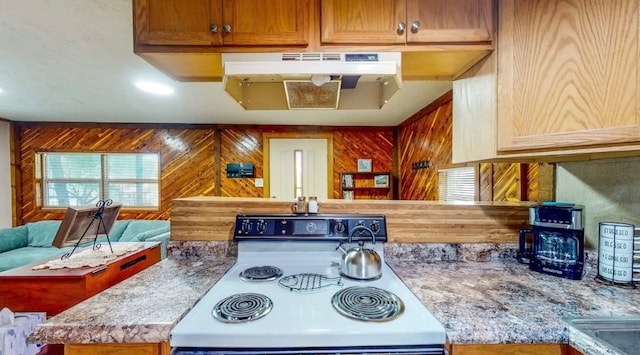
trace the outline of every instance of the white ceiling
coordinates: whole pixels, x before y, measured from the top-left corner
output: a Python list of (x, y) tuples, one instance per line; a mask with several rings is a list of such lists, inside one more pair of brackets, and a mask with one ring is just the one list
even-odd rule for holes
[[(0, 111), (0, 117), (14, 121), (103, 122), (242, 124), (346, 125), (364, 126), (397, 125), (451, 88), (451, 82), (405, 81), (401, 90), (380, 110), (300, 111), (246, 111), (223, 90), (222, 83), (188, 83), (174, 82), (133, 53), (131, 0), (0, 0)], [(172, 96), (156, 96), (139, 91), (132, 84), (138, 80), (154, 80), (170, 84), (176, 91)]]

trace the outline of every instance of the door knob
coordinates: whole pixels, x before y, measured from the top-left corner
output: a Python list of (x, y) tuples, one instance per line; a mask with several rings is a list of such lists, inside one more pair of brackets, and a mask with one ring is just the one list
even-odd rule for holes
[(230, 34), (232, 30), (231, 27), (232, 26), (228, 24), (224, 24), (223, 27), (224, 32)]
[(397, 24), (397, 34), (402, 35), (404, 32), (406, 28), (406, 24), (402, 22)]
[(210, 27), (210, 32), (213, 33), (218, 33), (218, 28), (217, 24), (211, 24)]

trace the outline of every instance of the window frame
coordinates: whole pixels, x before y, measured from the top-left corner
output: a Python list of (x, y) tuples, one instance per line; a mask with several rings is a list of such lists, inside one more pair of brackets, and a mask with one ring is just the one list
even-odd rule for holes
[[(114, 199), (106, 196), (109, 184), (157, 184), (157, 205), (151, 206), (126, 205), (123, 203), (122, 209), (131, 210), (160, 211), (162, 201), (161, 190), (161, 156), (159, 152), (84, 152), (62, 151), (43, 151), (35, 153), (35, 192), (36, 206), (43, 209), (57, 209), (66, 208), (66, 206), (56, 206), (46, 205), (48, 198), (48, 190), (47, 185), (50, 183), (97, 183), (99, 187), (98, 196), (98, 200)], [(69, 179), (61, 179), (59, 178), (47, 179), (46, 175), (47, 161), (46, 155), (55, 155), (56, 154), (96, 155), (100, 157), (100, 179), (83, 179), (79, 178)], [(108, 157), (115, 155), (155, 155), (157, 159), (157, 179), (132, 179), (128, 178), (124, 179), (111, 179), (108, 177), (109, 169)]]

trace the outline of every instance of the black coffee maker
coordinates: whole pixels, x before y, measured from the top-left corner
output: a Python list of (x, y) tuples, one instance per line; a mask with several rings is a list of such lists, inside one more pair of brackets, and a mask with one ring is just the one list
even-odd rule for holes
[(521, 229), (519, 239), (519, 262), (528, 263), (531, 270), (575, 280), (581, 279), (584, 265), (584, 245), (583, 206), (570, 203), (546, 202), (529, 208), (531, 229)]

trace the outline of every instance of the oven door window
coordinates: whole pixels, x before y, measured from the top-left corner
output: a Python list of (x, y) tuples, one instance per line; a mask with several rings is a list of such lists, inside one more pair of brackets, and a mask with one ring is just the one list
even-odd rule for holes
[(539, 260), (556, 264), (569, 265), (575, 265), (578, 261), (579, 243), (578, 239), (573, 233), (546, 231), (539, 231), (539, 235), (536, 239), (535, 251), (535, 257)]

